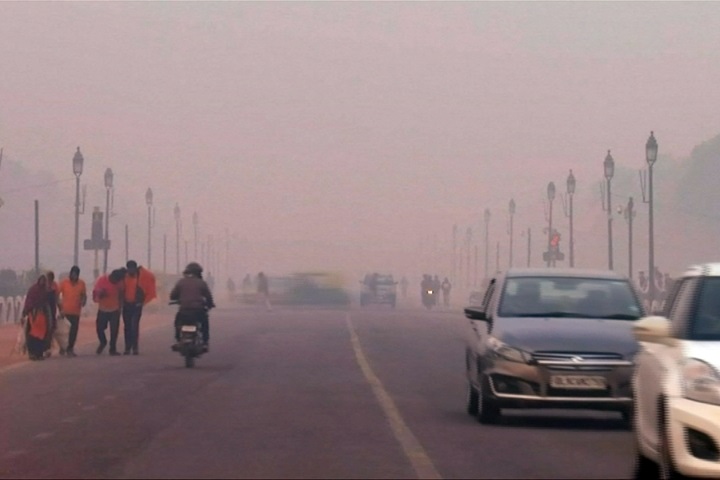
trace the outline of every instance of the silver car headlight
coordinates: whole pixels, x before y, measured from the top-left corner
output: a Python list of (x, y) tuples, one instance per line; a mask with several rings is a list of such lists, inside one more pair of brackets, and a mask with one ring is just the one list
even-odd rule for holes
[(720, 405), (720, 376), (716, 370), (706, 362), (696, 359), (689, 359), (683, 363), (681, 372), (682, 374), (682, 382), (683, 396), (688, 399), (709, 404)]
[(528, 363), (530, 359), (529, 354), (519, 349), (508, 345), (494, 337), (488, 337), (487, 345), (493, 354), (505, 360), (520, 363)]

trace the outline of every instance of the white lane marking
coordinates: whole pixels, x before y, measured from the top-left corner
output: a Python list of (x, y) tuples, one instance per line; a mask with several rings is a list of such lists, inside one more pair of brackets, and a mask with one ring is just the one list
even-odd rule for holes
[(406, 456), (412, 465), (419, 479), (442, 479), (427, 453), (404, 421), (399, 411), (391, 397), (384, 388), (380, 380), (374, 373), (364, 354), (357, 335), (352, 324), (349, 312), (346, 316), (346, 321), (351, 337), (351, 341), (357, 361), (366, 379), (371, 386), (373, 391), (391, 426), (395, 437), (400, 444)]
[(82, 410), (87, 411), (91, 411), (96, 409), (97, 407), (94, 405), (89, 405), (82, 407)]
[(79, 420), (79, 417), (75, 416), (71, 417), (68, 417), (61, 420), (61, 423), (65, 423), (70, 424), (68, 423), (73, 423)]
[(55, 433), (53, 432), (44, 432), (39, 434), (34, 437), (36, 439), (42, 440), (47, 439), (55, 435)]
[(107, 395), (102, 398), (106, 401), (110, 401), (115, 399), (117, 397), (114, 395)]

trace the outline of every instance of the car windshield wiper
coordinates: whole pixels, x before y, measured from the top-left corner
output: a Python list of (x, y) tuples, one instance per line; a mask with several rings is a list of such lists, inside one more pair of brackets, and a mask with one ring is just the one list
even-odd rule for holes
[(594, 317), (595, 318), (607, 319), (630, 320), (637, 320), (640, 318), (638, 315), (619, 313), (610, 315), (605, 315)]
[(587, 315), (573, 312), (556, 311), (552, 312), (532, 313), (519, 313), (512, 316), (519, 317), (554, 317), (577, 318), (594, 318)]
[(623, 320), (638, 320), (640, 317), (636, 315), (620, 313), (608, 315), (595, 315), (572, 312), (554, 311), (556, 312), (528, 313), (520, 313), (511, 315), (514, 317), (539, 318), (545, 317), (568, 318), (579, 318), (600, 319)]

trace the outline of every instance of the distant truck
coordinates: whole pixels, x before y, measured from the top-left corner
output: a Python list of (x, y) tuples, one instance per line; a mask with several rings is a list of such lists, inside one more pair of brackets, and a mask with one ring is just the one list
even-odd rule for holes
[(388, 304), (395, 308), (397, 296), (397, 284), (392, 275), (374, 273), (365, 275), (364, 280), (360, 282), (362, 286), (360, 298), (360, 303), (361, 307), (372, 304)]

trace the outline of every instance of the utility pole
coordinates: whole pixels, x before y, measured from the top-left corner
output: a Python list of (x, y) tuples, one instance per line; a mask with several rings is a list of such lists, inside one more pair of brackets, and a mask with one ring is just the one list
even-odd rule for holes
[(531, 265), (531, 228), (528, 228), (527, 233), (528, 242), (527, 247), (527, 267), (529, 268)]
[(34, 203), (35, 221), (35, 270), (36, 276), (39, 276), (40, 269), (39, 254), (39, 240), (40, 236), (39, 227), (39, 201), (35, 199)]
[(509, 244), (510, 242), (509, 249), (509, 268), (512, 268), (513, 264), (513, 223), (514, 217), (516, 210), (516, 205), (514, 199), (511, 199), (509, 205)]

